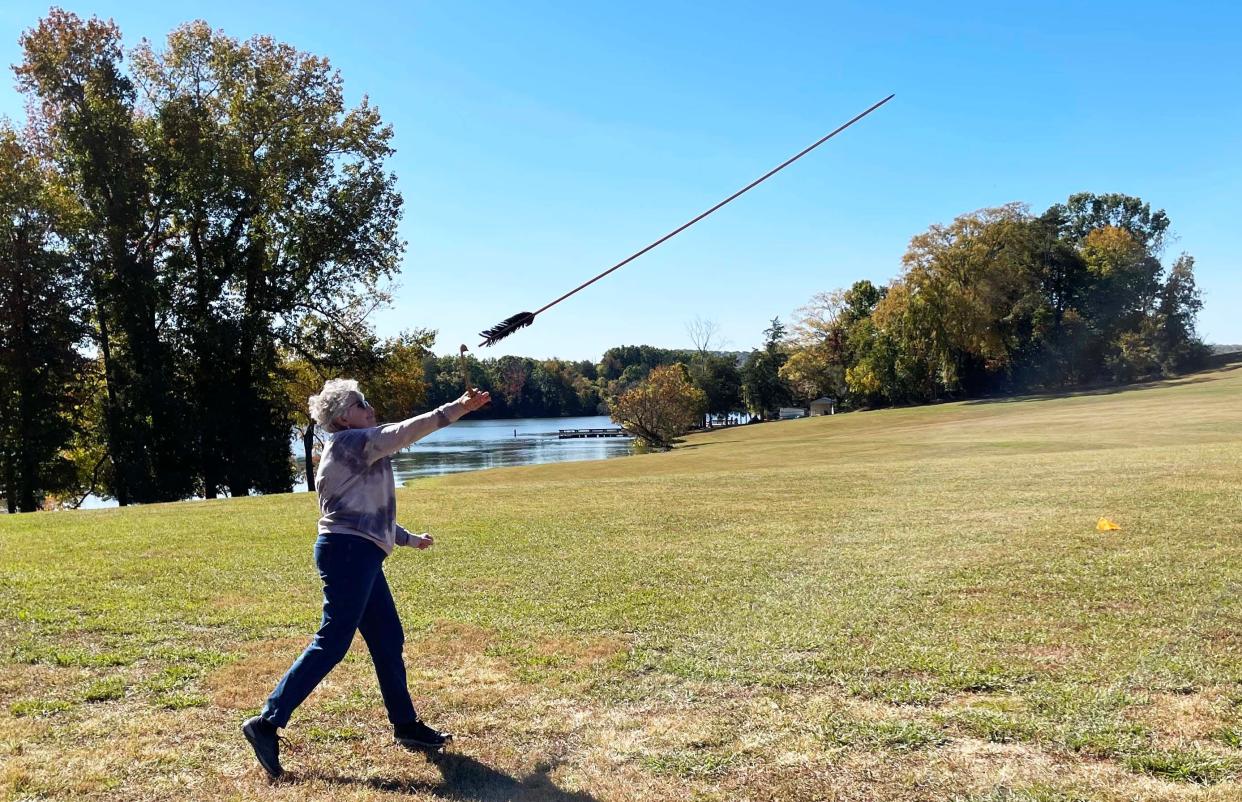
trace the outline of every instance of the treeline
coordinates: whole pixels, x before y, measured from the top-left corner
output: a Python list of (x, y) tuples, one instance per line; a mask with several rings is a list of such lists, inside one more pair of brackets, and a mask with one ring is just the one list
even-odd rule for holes
[(1167, 267), (1162, 260), (1170, 219), (1140, 199), (1124, 195), (1080, 193), (1036, 216), (1019, 203), (962, 215), (948, 225), (936, 225), (911, 240), (901, 276), (883, 288), (861, 280), (847, 289), (819, 294), (800, 311), (787, 345), (776, 357), (786, 398), (804, 401), (825, 394), (856, 408), (1020, 392), (1055, 390), (1091, 384), (1126, 382), (1174, 374), (1200, 366), (1209, 351), (1195, 335), (1195, 318), (1202, 305), (1193, 277), (1194, 258), (1182, 252)]
[[(478, 418), (589, 416), (608, 414), (612, 402), (628, 390), (646, 380), (654, 368), (677, 364), (686, 365), (694, 383), (707, 395), (709, 410), (724, 413), (739, 409), (741, 379), (737, 355), (704, 350), (666, 349), (643, 345), (608, 348), (598, 363), (587, 360), (573, 361), (507, 356), (479, 360), (467, 355), (467, 370), (471, 384), (491, 392), (492, 404), (472, 416)], [(463, 393), (464, 379), (458, 357), (428, 355), (423, 364), (428, 407), (454, 400)]]
[(54, 9), (21, 37), (22, 59), (14, 68), (30, 114), (23, 129), (0, 123), (0, 474), (8, 509), (29, 510), (94, 489), (122, 504), (290, 490), (289, 438), (296, 408), (306, 406), (303, 362), (321, 373), (372, 365), (403, 345), (376, 341), (366, 324), (367, 313), (385, 300), (382, 283), (397, 272), (404, 245), (394, 236), (402, 202), (385, 164), (392, 132), (367, 101), (347, 109), (340, 77), (325, 60), (261, 36), (241, 43), (197, 21), (173, 30), (162, 49), (145, 42), (126, 52), (116, 25)]

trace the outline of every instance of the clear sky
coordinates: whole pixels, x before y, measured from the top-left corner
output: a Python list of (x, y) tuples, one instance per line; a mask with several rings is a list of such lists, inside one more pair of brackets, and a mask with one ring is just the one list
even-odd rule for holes
[[(1242, 9), (1227, 2), (954, 3), (406, 2), (74, 0), (65, 9), (116, 19), (130, 45), (145, 37), (158, 42), (179, 23), (199, 17), (237, 39), (264, 33), (330, 59), (341, 72), (352, 103), (366, 93), (395, 128), (394, 170), (407, 206), (402, 232), (409, 245), (396, 306), (375, 318), (381, 334), (419, 325), (440, 330), (437, 351), (477, 344), (476, 332), (518, 311), (533, 310), (699, 213), (890, 92), (898, 95), (890, 104), (772, 179), (661, 247), (558, 306), (493, 352), (594, 360), (612, 344), (690, 345), (685, 325), (696, 317), (717, 321), (731, 348), (753, 348), (771, 317), (788, 317), (814, 294), (866, 278), (883, 283), (897, 275), (910, 236), (969, 210), (1021, 200), (1037, 212), (1077, 191), (1129, 193), (1168, 211), (1177, 237), (1169, 250), (1193, 253), (1205, 302), (1199, 332), (1208, 342), (1242, 342)], [(19, 61), (18, 35), (46, 12), (47, 3), (7, 0), (0, 8), (0, 60)], [(0, 85), (0, 113), (20, 120), (23, 108), (11, 79)]]

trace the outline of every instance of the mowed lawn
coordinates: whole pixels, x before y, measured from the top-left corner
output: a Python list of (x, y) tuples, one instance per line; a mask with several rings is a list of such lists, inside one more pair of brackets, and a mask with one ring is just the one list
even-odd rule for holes
[[(287, 779), (269, 783), (239, 732), (319, 622), (319, 588), (311, 557), (316, 505), (307, 494), (71, 513), (0, 516), (0, 797), (9, 799), (818, 800), (1242, 800), (1242, 368), (1235, 365), (1173, 381), (1097, 394), (932, 406), (765, 424), (691, 437), (676, 451), (607, 461), (498, 470), (420, 481), (399, 492), (399, 520), (438, 537), (430, 552), (399, 550), (385, 568), (405, 621), (411, 687), (424, 718), (458, 735), (450, 752), (435, 759), (394, 746), (362, 642), (295, 716), (283, 749)], [(1121, 531), (1097, 532), (1101, 515), (1117, 521)]]

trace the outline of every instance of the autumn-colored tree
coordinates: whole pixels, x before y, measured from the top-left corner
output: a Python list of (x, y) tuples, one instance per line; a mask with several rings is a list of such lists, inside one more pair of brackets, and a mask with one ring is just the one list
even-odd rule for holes
[(611, 414), (614, 421), (648, 445), (659, 448), (669, 448), (676, 438), (688, 431), (700, 421), (707, 402), (705, 394), (691, 383), (684, 365), (677, 364), (653, 368), (646, 380), (626, 392), (613, 403)]
[(427, 389), (422, 370), (423, 361), (434, 343), (435, 333), (424, 329), (415, 329), (382, 341), (378, 350), (376, 368), (373, 372), (358, 376), (366, 391), (368, 400), (375, 407), (378, 420), (393, 421), (405, 419), (424, 410), (427, 398)]
[(1201, 361), (1205, 350), (1194, 335), (1194, 318), (1201, 305), (1193, 275), (1193, 259), (1184, 254), (1166, 271), (1158, 258), (1169, 224), (1166, 214), (1131, 196), (1078, 194), (1034, 218), (1021, 203), (973, 212), (914, 236), (903, 260), (904, 272), (882, 294), (871, 286), (867, 304), (850, 303), (847, 292), (821, 293), (799, 311), (782, 376), (804, 396), (843, 381), (851, 406), (926, 402), (941, 397), (1055, 388), (1103, 380), (1124, 381), (1187, 369)]
[(845, 378), (846, 369), (855, 361), (851, 348), (853, 329), (868, 318), (887, 291), (864, 279), (855, 283), (848, 289), (817, 293), (808, 303), (796, 311), (790, 341), (791, 350), (788, 359), (780, 369), (780, 377), (793, 389), (795, 397), (807, 402), (824, 395), (842, 398), (848, 393)]

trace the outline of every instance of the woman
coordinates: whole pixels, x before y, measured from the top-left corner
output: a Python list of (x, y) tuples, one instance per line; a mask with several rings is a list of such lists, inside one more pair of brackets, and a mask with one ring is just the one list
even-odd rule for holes
[(322, 623), (311, 643), (285, 674), (267, 700), (261, 714), (244, 722), (242, 729), (263, 768), (274, 778), (281, 774), (277, 729), (287, 726), (291, 714), (346, 654), (356, 631), (361, 631), (374, 663), (382, 696), (398, 743), (438, 750), (452, 737), (429, 727), (418, 717), (408, 691), (402, 651), (404, 633), (381, 565), (396, 545), (425, 549), (434, 544), (431, 535), (412, 534), (396, 523), (395, 481), (389, 457), (412, 443), (489, 403), (489, 393), (475, 390), (431, 412), (401, 422), (376, 426), (375, 413), (353, 380), (334, 379), (326, 382), (320, 394), (309, 398), (311, 417), (331, 435), (315, 476), (321, 514), (314, 556), (324, 587)]

